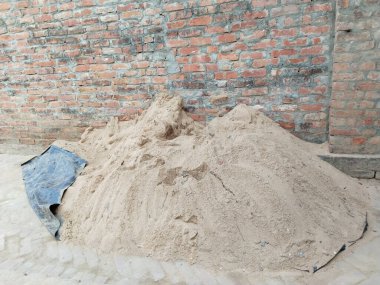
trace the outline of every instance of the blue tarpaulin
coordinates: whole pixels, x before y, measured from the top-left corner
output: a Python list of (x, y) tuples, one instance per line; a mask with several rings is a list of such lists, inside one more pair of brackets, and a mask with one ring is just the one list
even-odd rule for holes
[(39, 156), (35, 157), (28, 161), (22, 164), (22, 170), (25, 187), (28, 199), (31, 206), (38, 217), (52, 235), (58, 238), (58, 232), (62, 222), (52, 213), (52, 208), (61, 204), (61, 199), (65, 190), (73, 184), (81, 170), (86, 166), (87, 162), (75, 154), (53, 145)]

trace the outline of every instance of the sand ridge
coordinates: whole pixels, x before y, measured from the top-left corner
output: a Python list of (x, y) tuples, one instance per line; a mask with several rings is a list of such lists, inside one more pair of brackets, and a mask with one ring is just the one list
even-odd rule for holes
[(223, 270), (258, 270), (309, 269), (314, 266), (321, 266), (331, 258), (342, 245), (361, 236), (365, 222), (367, 197), (357, 182), (321, 160), (310, 151), (310, 145), (293, 136), (251, 106), (239, 105), (224, 117), (214, 119), (206, 126), (194, 122), (182, 109), (182, 99), (164, 95), (158, 97), (147, 111), (135, 120), (127, 122), (118, 122), (115, 118), (103, 129), (87, 130), (79, 143), (59, 141), (55, 143), (78, 154), (88, 161), (89, 165), (65, 195), (59, 213), (64, 219), (62, 239), (91, 246), (105, 252), (118, 252), (134, 255), (150, 256), (164, 260), (184, 260)]

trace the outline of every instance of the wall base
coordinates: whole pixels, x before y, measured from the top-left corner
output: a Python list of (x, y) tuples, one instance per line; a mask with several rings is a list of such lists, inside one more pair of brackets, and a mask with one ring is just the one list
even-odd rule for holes
[(375, 179), (380, 179), (380, 155), (346, 155), (348, 154), (336, 155), (333, 154), (329, 155), (318, 155), (321, 159), (331, 164), (338, 169), (347, 174), (351, 176), (356, 178)]

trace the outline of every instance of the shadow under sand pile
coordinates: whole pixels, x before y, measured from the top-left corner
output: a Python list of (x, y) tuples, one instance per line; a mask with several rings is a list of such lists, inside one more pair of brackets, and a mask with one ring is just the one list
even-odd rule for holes
[(261, 113), (244, 105), (238, 106), (223, 118), (216, 118), (207, 127), (197, 124), (182, 111), (182, 100), (177, 97), (160, 96), (137, 120), (122, 123), (112, 120), (105, 129), (86, 131), (79, 143), (56, 142), (61, 146), (76, 153), (88, 161), (89, 165), (65, 195), (59, 211), (65, 220), (62, 231), (62, 239), (93, 247), (105, 252), (118, 252), (130, 255), (150, 256), (165, 260), (184, 260), (226, 270), (242, 269), (253, 270), (309, 269), (314, 266), (320, 267), (333, 257), (342, 245), (361, 236), (366, 218), (366, 196), (357, 182), (321, 160), (309, 151), (309, 145), (290, 134)]

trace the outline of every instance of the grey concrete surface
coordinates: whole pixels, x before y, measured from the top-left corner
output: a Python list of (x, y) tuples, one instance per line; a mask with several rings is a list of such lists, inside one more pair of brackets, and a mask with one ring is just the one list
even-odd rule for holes
[(353, 155), (331, 154), (325, 155), (320, 155), (320, 158), (329, 163), (343, 172), (353, 177), (359, 178), (372, 179), (376, 178), (380, 172), (380, 155)]

